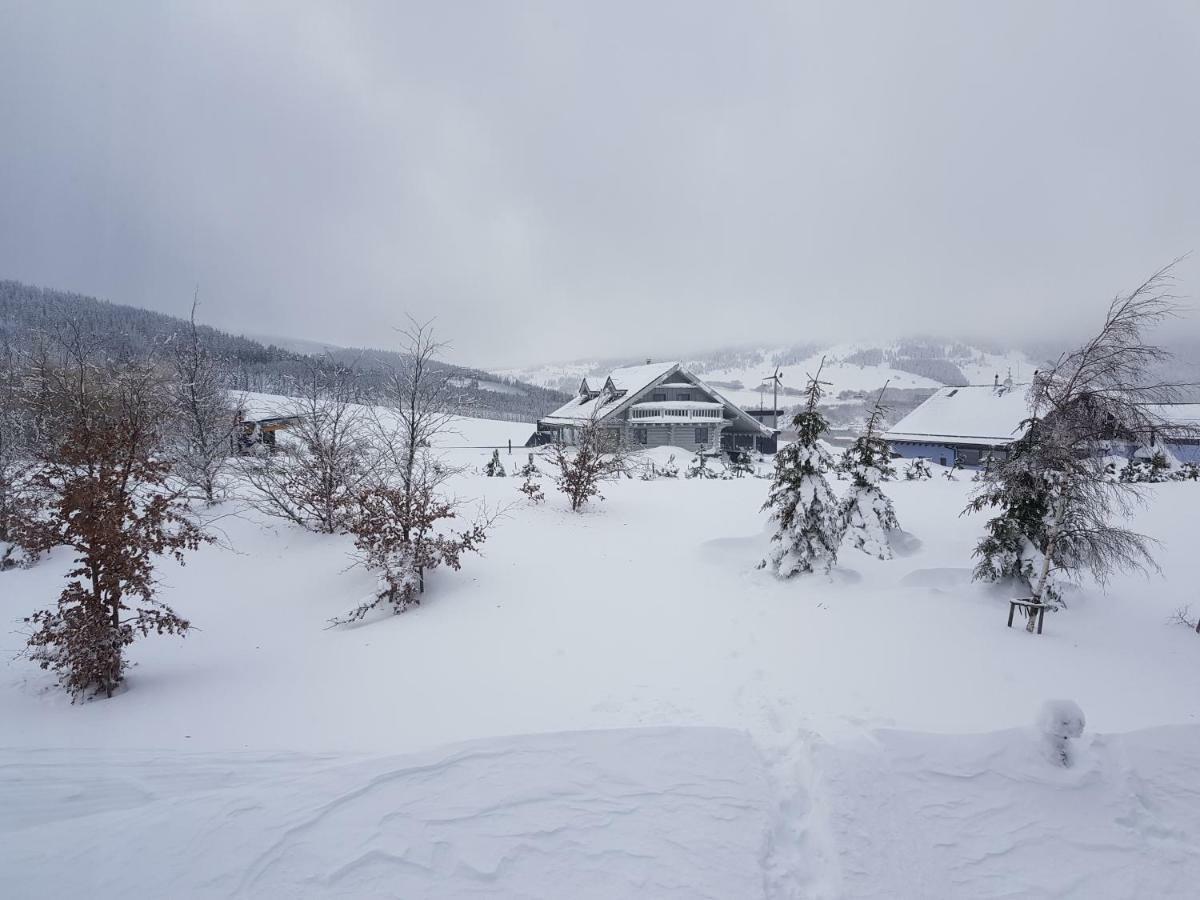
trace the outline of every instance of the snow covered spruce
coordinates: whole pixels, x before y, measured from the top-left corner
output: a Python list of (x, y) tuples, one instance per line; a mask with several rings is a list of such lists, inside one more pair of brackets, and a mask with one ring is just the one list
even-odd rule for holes
[(769, 554), (759, 565), (784, 578), (819, 570), (828, 573), (836, 563), (838, 551), (845, 529), (844, 513), (826, 478), (833, 465), (833, 460), (821, 439), (829, 426), (818, 407), (823, 391), (819, 367), (817, 374), (809, 378), (804, 409), (792, 420), (798, 438), (780, 450), (776, 456), (773, 482), (762, 510), (770, 512), (770, 522), (774, 528)]
[(886, 409), (882, 404), (882, 390), (867, 421), (864, 431), (845, 452), (839, 465), (850, 478), (850, 486), (842, 505), (847, 540), (858, 550), (883, 560), (891, 559), (893, 554), (888, 533), (900, 529), (892, 501), (882, 492), (881, 483), (895, 476), (890, 459), (890, 448), (880, 435), (880, 429)]

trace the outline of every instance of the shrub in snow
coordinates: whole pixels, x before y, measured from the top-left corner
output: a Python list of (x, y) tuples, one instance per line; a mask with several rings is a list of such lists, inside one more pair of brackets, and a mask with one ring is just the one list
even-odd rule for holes
[(662, 477), (667, 478), (679, 478), (679, 469), (675, 459), (675, 455), (671, 454), (662, 468), (657, 470), (658, 474)]
[(545, 496), (540, 483), (534, 480), (533, 476), (528, 476), (519, 487), (518, 490), (523, 493), (530, 502), (535, 504), (545, 500)]
[(517, 470), (515, 474), (520, 477), (528, 479), (537, 476), (541, 475), (541, 471), (535, 463), (533, 453), (529, 453), (527, 463), (523, 465)]
[(741, 478), (749, 475), (751, 476), (755, 474), (753, 466), (751, 462), (750, 456), (747, 452), (738, 451), (733, 454), (728, 469), (728, 474), (734, 478)]
[(612, 438), (592, 420), (575, 429), (575, 446), (570, 448), (558, 442), (551, 447), (551, 462), (557, 469), (556, 488), (566, 495), (573, 511), (580, 511), (587, 502), (594, 497), (604, 500), (598, 485), (602, 479), (618, 475), (626, 469), (628, 451), (619, 441)]
[(883, 492), (879, 485), (894, 474), (888, 445), (878, 434), (885, 410), (881, 404), (882, 390), (862, 434), (846, 451), (842, 459), (843, 468), (852, 482), (842, 504), (842, 513), (845, 524), (845, 536), (857, 550), (884, 560), (893, 558), (888, 533), (898, 529), (899, 525), (892, 502)]
[(39, 359), (30, 372), (31, 401), (41, 434), (30, 484), (38, 500), (37, 508), (20, 526), (22, 542), (34, 555), (65, 545), (74, 559), (55, 607), (37, 611), (24, 620), (35, 627), (26, 644), (29, 657), (57, 675), (60, 685), (77, 698), (93, 693), (111, 696), (123, 680), (126, 667), (124, 649), (142, 635), (186, 633), (191, 624), (158, 598), (154, 567), (164, 555), (182, 563), (185, 554), (211, 538), (203, 533), (178, 493), (178, 483), (171, 478), (164, 432), (170, 411), (170, 392), (159, 368), (151, 364), (110, 362), (77, 333), (55, 358)]
[(1192, 462), (1188, 462), (1180, 465), (1179, 469), (1172, 476), (1174, 480), (1183, 481), (1196, 481), (1200, 480), (1200, 465)]
[(1071, 766), (1074, 760), (1073, 747), (1069, 742), (1082, 736), (1086, 722), (1083, 711), (1075, 702), (1068, 700), (1051, 700), (1044, 703), (1038, 715), (1037, 726), (1043, 742), (1043, 746), (1050, 761), (1065, 768)]
[(506, 471), (500, 459), (499, 450), (495, 448), (491, 458), (484, 468), (484, 474), (488, 477), (506, 477)]
[(482, 517), (462, 532), (448, 532), (442, 524), (458, 518), (457, 504), (437, 494), (435, 478), (420, 477), (410, 485), (372, 486), (360, 494), (351, 528), (361, 564), (378, 574), (377, 590), (345, 616), (333, 620), (337, 625), (360, 620), (373, 609), (386, 605), (398, 614), (419, 603), (424, 590), (426, 573), (443, 565), (459, 571), (463, 554), (478, 551), (494, 518)]
[(685, 477), (690, 479), (694, 478), (707, 479), (712, 479), (719, 478), (722, 476), (715, 469), (708, 466), (708, 456), (702, 452), (697, 454), (685, 472)]
[(1178, 468), (1178, 463), (1159, 448), (1151, 450), (1144, 448), (1130, 458), (1119, 474), (1119, 481), (1127, 483), (1159, 483), (1171, 480), (1174, 469)]
[(929, 463), (927, 459), (918, 457), (913, 459), (906, 467), (904, 471), (905, 480), (927, 480), (932, 478), (932, 472)]
[(948, 480), (954, 481), (958, 480), (958, 474), (962, 472), (964, 467), (962, 465), (960, 460), (956, 457), (952, 466), (944, 470), (942, 474)]
[(819, 367), (816, 376), (810, 377), (806, 391), (807, 403), (793, 421), (798, 438), (776, 453), (773, 482), (762, 511), (769, 511), (772, 528), (771, 549), (758, 568), (769, 567), (776, 575), (786, 578), (820, 569), (827, 574), (835, 564), (844, 529), (843, 511), (825, 477), (834, 463), (821, 439), (829, 425), (817, 407), (823, 392)]
[(1185, 605), (1177, 610), (1169, 621), (1183, 625), (1200, 635), (1200, 616), (1192, 617), (1190, 605)]

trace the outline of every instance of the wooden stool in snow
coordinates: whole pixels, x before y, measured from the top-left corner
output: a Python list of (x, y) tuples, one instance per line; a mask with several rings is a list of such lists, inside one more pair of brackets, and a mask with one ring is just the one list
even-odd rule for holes
[(1025, 611), (1026, 616), (1037, 615), (1037, 633), (1041, 634), (1043, 630), (1043, 624), (1046, 605), (1037, 603), (1030, 599), (1011, 599), (1007, 623), (1008, 627), (1012, 628), (1015, 611), (1018, 607), (1022, 607)]

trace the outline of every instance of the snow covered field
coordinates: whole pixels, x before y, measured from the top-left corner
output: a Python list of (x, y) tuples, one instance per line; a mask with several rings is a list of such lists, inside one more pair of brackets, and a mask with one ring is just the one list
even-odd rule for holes
[[(1200, 610), (1200, 484), (1157, 484), (1137, 526), (1161, 540), (1162, 579), (1127, 575), (1069, 596), (1070, 610), (1049, 616), (1042, 637), (1005, 627), (1005, 596), (968, 579), (981, 518), (958, 518), (972, 484), (968, 480), (889, 483), (907, 540), (898, 559), (883, 563), (847, 550), (834, 577), (780, 582), (754, 567), (765, 551), (764, 480), (627, 480), (606, 485), (606, 500), (573, 515), (547, 481), (547, 504), (515, 507), (460, 573), (436, 573), (420, 609), (350, 627), (326, 627), (371, 588), (372, 576), (348, 567), (348, 539), (308, 534), (230, 503), (213, 514), (222, 545), (202, 548), (184, 568), (163, 565), (164, 598), (197, 626), (186, 639), (157, 638), (135, 644), (129, 689), (111, 700), (71, 706), (40, 670), (12, 657), (22, 644), (19, 619), (55, 594), (65, 557), (0, 575), (0, 609), (9, 625), (0, 641), (0, 893), (16, 897), (246, 896), (549, 897), (1077, 897), (1192, 896), (1200, 877), (1200, 637), (1165, 620), (1184, 603)], [(1047, 762), (1032, 726), (1042, 702), (1059, 696), (1077, 701), (1089, 718), (1074, 768)], [(463, 498), (513, 501), (519, 481), (467, 474), (453, 485)], [(482, 446), (522, 440), (529, 426), (462, 421), (461, 443)], [(452, 459), (479, 468), (491, 451), (451, 448)]]

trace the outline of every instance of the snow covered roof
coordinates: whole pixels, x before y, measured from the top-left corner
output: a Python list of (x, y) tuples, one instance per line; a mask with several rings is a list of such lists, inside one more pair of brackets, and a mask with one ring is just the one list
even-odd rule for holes
[(1022, 422), (1030, 416), (1026, 395), (1027, 385), (1016, 385), (1010, 388), (997, 388), (991, 385), (970, 386), (942, 388), (884, 434), (884, 440), (922, 442), (945, 441), (989, 445), (1003, 445), (1015, 440), (1020, 434)]
[(594, 384), (606, 385), (609, 381), (621, 395), (601, 393), (595, 397), (588, 398), (580, 394), (544, 418), (543, 421), (558, 424), (574, 424), (604, 417), (615, 410), (625, 397), (637, 394), (678, 368), (679, 362), (667, 362), (625, 367), (613, 370), (605, 380), (597, 379), (587, 382), (589, 387), (595, 390)]
[(667, 374), (680, 365), (676, 360), (672, 362), (655, 363), (619, 368), (612, 371), (608, 377), (617, 390), (632, 391), (640, 391), (662, 376)]
[(1167, 425), (1181, 426), (1186, 429), (1200, 428), (1200, 403), (1172, 403), (1148, 405), (1146, 408), (1152, 416)]
[(695, 388), (711, 395), (718, 403), (699, 401), (672, 401), (663, 405), (679, 409), (683, 408), (706, 409), (721, 406), (728, 408), (742, 427), (769, 435), (772, 431), (742, 410), (720, 393), (689, 373), (685, 373), (677, 361), (625, 367), (614, 370), (602, 382), (599, 378), (584, 381), (589, 389), (595, 390), (595, 384), (611, 385), (613, 391), (602, 390), (595, 397), (581, 393), (540, 421), (554, 425), (579, 425), (593, 419), (600, 420), (637, 401), (652, 387), (664, 386), (668, 383), (675, 388)]

